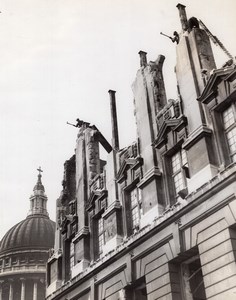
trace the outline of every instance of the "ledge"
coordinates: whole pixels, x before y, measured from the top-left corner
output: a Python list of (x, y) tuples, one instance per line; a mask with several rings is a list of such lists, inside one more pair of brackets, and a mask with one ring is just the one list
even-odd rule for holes
[(155, 177), (160, 177), (162, 174), (159, 169), (158, 167), (153, 167), (153, 168), (147, 171), (144, 176), (138, 184), (137, 187), (142, 189), (143, 188)]
[(105, 211), (102, 215), (104, 217), (102, 218), (106, 218), (110, 215), (115, 211), (121, 209), (121, 205), (120, 201), (117, 200), (111, 204)]
[(89, 228), (86, 226), (84, 226), (75, 236), (72, 241), (73, 242), (74, 242), (79, 239), (80, 239), (84, 236), (88, 235), (89, 233)]
[(42, 265), (39, 266), (35, 265), (37, 266), (32, 266), (26, 267), (28, 266), (20, 267), (11, 267), (3, 269), (0, 269), (0, 278), (2, 278), (6, 276), (18, 275), (25, 274), (33, 274), (38, 273), (45, 274), (46, 270), (46, 266)]
[(62, 249), (58, 248), (60, 249), (57, 250), (49, 257), (48, 262), (52, 262), (62, 256)]
[(188, 149), (204, 136), (208, 135), (208, 136), (212, 134), (212, 130), (208, 127), (206, 125), (202, 125), (199, 127), (191, 133), (190, 134), (186, 141), (184, 142), (183, 147), (184, 149)]

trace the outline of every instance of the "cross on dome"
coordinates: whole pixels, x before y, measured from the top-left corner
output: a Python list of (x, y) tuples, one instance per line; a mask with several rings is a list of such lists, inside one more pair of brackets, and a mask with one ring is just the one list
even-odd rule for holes
[(39, 175), (40, 174), (44, 171), (40, 168), (42, 167), (40, 165), (39, 168), (36, 170), (39, 171)]
[(38, 179), (36, 184), (34, 188), (34, 191), (44, 191), (44, 187), (41, 180), (42, 175), (41, 174), (43, 171), (40, 165), (37, 169), (38, 173), (39, 171), (38, 175)]

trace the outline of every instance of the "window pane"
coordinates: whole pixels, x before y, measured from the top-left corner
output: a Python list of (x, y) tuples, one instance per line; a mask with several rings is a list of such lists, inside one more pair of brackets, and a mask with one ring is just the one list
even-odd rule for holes
[(181, 172), (177, 173), (174, 177), (174, 181), (176, 192), (178, 192), (184, 188), (184, 184), (183, 177)]
[(236, 162), (236, 155), (235, 153), (232, 157), (232, 161), (235, 162)]
[(185, 180), (185, 179), (182, 168), (183, 166), (187, 166), (188, 162), (187, 163), (187, 158), (186, 151), (183, 149), (181, 149), (181, 150), (171, 157), (172, 167), (172, 173), (174, 185), (176, 193), (185, 188), (186, 185)]
[(186, 152), (183, 148), (181, 151), (182, 161), (182, 165), (186, 165), (187, 163), (187, 157)]
[(230, 151), (231, 154), (236, 151), (236, 127), (235, 127), (227, 133), (227, 137)]
[(72, 241), (70, 244), (70, 267), (72, 268), (74, 265), (74, 244)]
[(137, 195), (137, 190), (135, 187), (135, 189), (131, 191), (130, 195), (131, 199), (131, 207), (132, 207), (136, 206), (138, 202)]
[(234, 119), (233, 110), (232, 106), (230, 107), (223, 112), (223, 119), (224, 127), (225, 129), (229, 128), (234, 122)]
[[(134, 188), (130, 193), (130, 200), (131, 218), (131, 224), (132, 228), (137, 227), (135, 226), (139, 225), (140, 215), (140, 211), (141, 203), (139, 203), (139, 200), (141, 199), (141, 193), (140, 189), (136, 188)], [(138, 198), (140, 197), (140, 199)]]
[(103, 233), (104, 229), (103, 220), (101, 217), (98, 221), (98, 243), (99, 253), (102, 253), (102, 249), (104, 244), (104, 231)]
[(172, 167), (173, 173), (178, 172), (176, 171), (180, 170), (181, 166), (180, 159), (180, 154), (179, 152), (177, 153), (176, 154), (172, 156)]
[(101, 217), (98, 222), (98, 229), (100, 235), (103, 231), (103, 220)]
[(103, 248), (102, 250), (104, 243), (103, 234), (99, 236), (98, 245), (99, 243), (98, 247), (99, 245), (99, 253), (102, 253)]
[(132, 209), (132, 217), (133, 227), (134, 227), (139, 224), (139, 217), (138, 206), (136, 206), (136, 207)]

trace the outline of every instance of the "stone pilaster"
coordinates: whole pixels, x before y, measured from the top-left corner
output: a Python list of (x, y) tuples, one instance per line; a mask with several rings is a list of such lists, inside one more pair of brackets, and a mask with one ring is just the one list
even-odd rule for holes
[(9, 280), (9, 300), (13, 300), (13, 280)]
[(0, 300), (3, 300), (3, 287), (2, 286), (4, 281), (0, 281)]
[[(189, 167), (190, 179), (188, 183), (188, 192), (191, 193), (197, 189), (206, 182), (216, 175), (218, 166), (217, 165), (214, 143), (214, 137), (212, 131), (207, 124), (205, 107), (197, 99), (201, 94), (205, 87), (205, 77), (203, 76), (203, 72), (209, 75), (212, 70), (216, 67), (209, 37), (205, 31), (199, 28), (198, 20), (194, 28), (187, 28), (185, 7), (179, 3), (178, 7), (180, 14), (180, 19), (183, 31), (186, 31), (185, 34), (181, 34), (179, 42), (176, 48), (177, 53), (176, 74), (179, 91), (182, 100), (183, 114), (187, 117), (188, 123), (188, 138), (183, 146), (187, 153)], [(196, 148), (198, 153), (198, 159), (196, 159)]]
[(166, 104), (166, 95), (162, 69), (165, 58), (163, 55), (159, 55), (155, 62), (146, 63), (146, 53), (140, 51), (139, 53), (141, 62), (141, 66), (137, 73), (136, 78), (132, 86), (134, 95), (135, 113), (137, 126), (138, 144), (138, 151), (143, 160), (143, 175), (142, 182), (140, 182), (139, 187), (142, 191), (142, 195), (145, 200), (143, 204), (144, 208), (143, 213), (145, 214), (152, 209), (156, 210), (154, 214), (157, 216), (163, 212), (162, 194), (161, 190), (160, 175), (161, 175), (158, 164), (157, 152), (152, 145), (159, 131), (156, 121), (157, 115)]
[(33, 300), (37, 300), (37, 293), (38, 285), (37, 281), (34, 281), (33, 290)]
[(25, 279), (24, 278), (20, 278), (21, 284), (21, 300), (25, 300)]

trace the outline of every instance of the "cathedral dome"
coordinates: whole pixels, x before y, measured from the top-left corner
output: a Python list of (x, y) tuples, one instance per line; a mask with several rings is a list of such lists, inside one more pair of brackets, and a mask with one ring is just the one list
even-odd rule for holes
[(33, 190), (33, 194), (30, 198), (30, 209), (27, 218), (12, 227), (5, 235), (2, 240), (0, 244), (0, 256), (16, 251), (31, 250), (43, 250), (53, 248), (54, 244), (54, 235), (55, 223), (49, 219), (49, 218), (46, 206), (47, 202), (47, 197), (45, 194), (45, 190), (41, 180), (42, 175), (41, 174), (42, 170), (39, 166), (38, 172), (39, 170), (38, 178), (37, 182)]
[(43, 249), (48, 249), (53, 248), (54, 241), (54, 237), (55, 223), (48, 218), (47, 216), (34, 214), (29, 216), (24, 220), (20, 222), (11, 228), (5, 235), (2, 239), (0, 246), (0, 254), (5, 254), (3, 253), (22, 250), (27, 250), (34, 249), (32, 250)]
[(45, 296), (46, 264), (49, 257), (50, 250), (54, 245), (54, 237), (55, 223), (50, 220), (47, 210), (47, 198), (41, 178), (42, 171), (40, 167), (37, 169), (39, 172), (37, 182), (33, 189), (33, 193), (30, 197), (30, 205), (28, 215), (25, 219), (13, 226), (5, 235), (0, 242), (0, 299), (20, 299), (27, 300), (31, 299), (44, 300)]
[(42, 170), (39, 166), (38, 172), (39, 170), (38, 178), (37, 182), (33, 190), (33, 194), (30, 198), (30, 209), (27, 218), (14, 226), (6, 233), (1, 242), (0, 247), (0, 255), (4, 255), (8, 252), (23, 250), (40, 250), (53, 248), (54, 242), (54, 235), (55, 223), (49, 219), (47, 210), (46, 205), (47, 201), (47, 197), (45, 194), (45, 190), (41, 180), (42, 175), (41, 174)]

